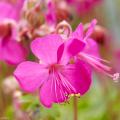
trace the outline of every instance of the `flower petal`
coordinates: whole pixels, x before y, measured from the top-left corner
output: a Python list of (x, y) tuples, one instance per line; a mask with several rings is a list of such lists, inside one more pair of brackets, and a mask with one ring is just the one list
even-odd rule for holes
[(3, 54), (2, 49), (2, 39), (0, 37), (0, 60), (3, 60), (3, 57), (2, 52)]
[(64, 43), (60, 46), (58, 50), (58, 55), (57, 53), (58, 57), (58, 62), (61, 62), (63, 64), (67, 64), (69, 62), (70, 58), (75, 56), (76, 55), (81, 51), (83, 50), (85, 46), (85, 42), (82, 41), (74, 38), (75, 39), (71, 38), (67, 41), (65, 42), (67, 43)]
[(53, 34), (49, 35), (48, 35), (44, 37), (35, 39), (32, 43), (31, 46), (32, 51), (38, 58), (42, 60), (42, 62), (44, 62), (48, 64), (52, 63), (56, 63), (57, 61), (57, 51), (59, 47), (63, 42), (62, 43), (62, 39), (59, 35)]
[(11, 5), (6, 2), (7, 3), (3, 2), (0, 2), (0, 11), (3, 11), (1, 12), (0, 13), (0, 20), (4, 20), (6, 18), (10, 18), (14, 19), (16, 16), (15, 15), (15, 11), (13, 7), (11, 6), (13, 5)]
[(0, 46), (0, 51), (1, 55), (0, 55), (2, 58), (4, 60), (11, 64), (17, 64), (25, 60), (28, 52), (27, 51), (20, 43), (15, 40), (13, 40), (10, 38), (5, 38), (8, 40), (3, 40), (4, 44), (4, 46), (1, 41)]
[(86, 40), (86, 46), (84, 50), (82, 51), (85, 53), (96, 57), (100, 57), (99, 50), (98, 46), (95, 40), (89, 38), (89, 39)]
[(19, 65), (18, 66), (15, 71), (14, 74), (14, 75), (18, 81), (22, 89), (27, 92), (33, 92), (42, 85), (42, 84), (47, 78), (48, 72), (46, 68), (45, 70), (45, 66), (39, 64), (34, 62), (33, 62), (28, 61), (24, 62)]
[(43, 105), (49, 108), (51, 107), (53, 103), (61, 103), (65, 101), (65, 100), (69, 97), (65, 96), (65, 89), (62, 85), (60, 81), (60, 79), (57, 74), (50, 74), (49, 78), (48, 79), (41, 88), (40, 91), (40, 100)]
[(55, 6), (53, 2), (48, 2), (48, 3), (47, 7), (48, 11), (45, 17), (46, 17), (46, 21), (48, 25), (54, 25), (52, 26), (56, 25), (57, 19), (56, 19)]
[(42, 104), (46, 107), (50, 108), (52, 105), (53, 101), (52, 98), (53, 100), (52, 96), (53, 96), (51, 92), (51, 81), (50, 80), (44, 84), (40, 90), (40, 100)]
[(23, 7), (24, 0), (16, 0), (18, 1), (14, 4), (16, 5), (12, 5), (12, 2), (11, 4), (7, 2), (3, 1), (0, 2), (0, 11), (3, 11), (1, 12), (0, 13), (0, 20), (10, 19), (9, 18), (11, 19), (18, 20), (19, 20), (22, 7)]
[(70, 37), (77, 38), (81, 40), (83, 39), (83, 35), (84, 31), (83, 25), (84, 24), (80, 23), (73, 33), (70, 35)]
[(62, 72), (62, 76), (68, 81), (75, 90), (75, 92), (71, 92), (71, 94), (76, 94), (80, 93), (80, 95), (82, 95), (86, 93), (89, 89), (91, 84), (91, 70), (90, 66), (86, 63), (82, 61), (78, 60), (75, 64), (71, 64), (66, 66), (65, 70)]
[(92, 22), (91, 22), (87, 32), (86, 33), (84, 40), (88, 39), (90, 37), (94, 30), (96, 23), (97, 25), (97, 20), (95, 19), (93, 19)]

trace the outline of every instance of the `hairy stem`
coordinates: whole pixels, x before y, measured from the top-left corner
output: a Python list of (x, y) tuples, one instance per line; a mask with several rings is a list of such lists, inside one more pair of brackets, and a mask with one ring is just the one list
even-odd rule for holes
[(77, 105), (78, 107), (77, 98), (75, 95), (73, 101), (73, 105), (74, 109), (73, 107), (74, 111), (74, 120), (78, 120), (78, 112)]

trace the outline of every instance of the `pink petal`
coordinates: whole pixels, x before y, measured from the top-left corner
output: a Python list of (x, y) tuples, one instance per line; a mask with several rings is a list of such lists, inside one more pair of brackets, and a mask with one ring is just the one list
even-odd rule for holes
[(84, 24), (80, 23), (73, 33), (72, 33), (70, 37), (77, 38), (81, 40), (83, 39), (83, 35), (84, 31), (83, 25)]
[(48, 7), (48, 11), (45, 17), (46, 17), (46, 21), (48, 25), (55, 25), (57, 21), (56, 16), (55, 10), (55, 6), (53, 2), (49, 2), (47, 6)]
[(57, 61), (57, 51), (59, 47), (63, 42), (62, 43), (62, 39), (59, 35), (53, 34), (40, 38), (35, 39), (32, 43), (31, 46), (32, 51), (39, 59), (48, 64), (52, 63), (56, 63)]
[(82, 95), (86, 93), (89, 90), (91, 82), (91, 70), (90, 66), (86, 63), (82, 61), (77, 61), (76, 64), (73, 64), (65, 66), (63, 69), (58, 72), (56, 72), (52, 74), (50, 74), (48, 79), (43, 85), (40, 90), (40, 100), (43, 105), (49, 108), (51, 107), (53, 103), (61, 103), (65, 101), (67, 101), (69, 94), (76, 94), (80, 93)]
[(97, 20), (95, 19), (93, 19), (89, 27), (87, 32), (86, 33), (84, 40), (88, 39), (90, 37), (94, 30), (96, 23), (97, 25)]
[(2, 39), (0, 37), (0, 60), (4, 59), (3, 58), (2, 51)]
[(91, 70), (90, 66), (86, 63), (82, 61), (78, 60), (80, 61), (78, 61), (74, 64), (69, 64), (71, 65), (66, 66), (65, 70), (62, 72), (62, 76), (71, 84), (74, 89), (75, 87), (75, 92), (71, 92), (71, 94), (76, 93), (76, 94), (80, 93), (80, 95), (82, 95), (86, 93), (89, 89), (91, 84)]
[(14, 19), (16, 17), (14, 7), (13, 9), (12, 5), (6, 2), (7, 3), (3, 2), (0, 2), (0, 11), (3, 11), (1, 12), (0, 13), (0, 20), (4, 20), (6, 18), (13, 18)]
[(28, 52), (27, 51), (20, 43), (16, 41), (11, 39), (12, 38), (5, 38), (8, 40), (5, 40), (5, 43), (3, 39), (4, 44), (3, 46), (1, 42), (0, 47), (0, 51), (1, 55), (0, 55), (2, 59), (6, 61), (11, 64), (17, 64), (25, 60)]
[(69, 40), (65, 43), (60, 46), (58, 50), (58, 62), (61, 62), (63, 64), (67, 64), (69, 62), (70, 58), (75, 56), (76, 55), (81, 51), (84, 49), (85, 45), (85, 43), (84, 42), (77, 39), (70, 38), (72, 39)]
[(53, 102), (52, 97), (53, 96), (51, 90), (50, 86), (51, 88), (51, 81), (50, 80), (44, 84), (40, 90), (40, 100), (42, 104), (46, 107), (50, 108), (51, 107)]
[(14, 4), (16, 5), (12, 5), (12, 3), (10, 4), (11, 3), (1, 1), (0, 4), (0, 11), (3, 11), (1, 12), (0, 13), (0, 20), (5, 20), (7, 18), (8, 20), (8, 18), (16, 20), (19, 20), (22, 7), (23, 7), (24, 0), (16, 0), (18, 1)]
[(54, 74), (50, 74), (48, 79), (41, 88), (40, 91), (40, 100), (43, 105), (49, 108), (51, 107), (53, 103), (60, 103), (64, 102), (67, 98), (67, 96), (65, 96), (65, 90), (61, 84), (60, 78), (59, 78), (57, 74), (53, 75)]
[(47, 78), (48, 72), (46, 68), (45, 70), (45, 66), (39, 64), (34, 62), (33, 62), (28, 61), (24, 62), (19, 65), (18, 66), (15, 71), (14, 74), (14, 75), (18, 81), (22, 89), (27, 92), (33, 92), (42, 85), (42, 84)]
[(100, 57), (99, 50), (98, 46), (95, 40), (89, 38), (89, 39), (86, 40), (87, 44), (86, 42), (86, 46), (84, 50), (83, 51), (83, 52), (96, 57)]
[(22, 11), (22, 9), (24, 5), (25, 0), (17, 0), (15, 4), (16, 5), (13, 5), (15, 13), (15, 19), (18, 20), (20, 19)]
[(22, 11), (21, 10), (24, 5), (25, 0), (18, 0), (15, 2), (15, 6), (18, 11)]

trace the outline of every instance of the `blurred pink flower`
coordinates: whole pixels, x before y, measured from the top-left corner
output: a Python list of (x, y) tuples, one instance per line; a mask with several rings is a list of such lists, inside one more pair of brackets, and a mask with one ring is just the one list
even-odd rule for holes
[[(17, 36), (18, 38), (17, 32), (16, 19), (17, 21), (20, 15), (19, 14), (20, 10), (18, 13), (17, 9), (21, 8), (21, 2), (20, 4), (13, 7), (10, 3), (4, 2), (0, 2), (0, 11), (3, 11), (1, 12), (0, 13), (0, 60), (5, 61), (8, 63), (13, 64), (17, 64), (25, 60), (27, 54), (27, 50), (23, 47), (21, 43), (17, 41)], [(20, 2), (22, 0), (18, 1)], [(3, 31), (5, 32), (2, 32)]]
[(103, 0), (66, 0), (68, 3), (69, 4), (74, 7), (76, 8), (74, 9), (76, 9), (78, 14), (82, 14), (88, 12), (93, 8), (99, 3)]
[(56, 26), (56, 24), (64, 20), (69, 21), (71, 20), (71, 16), (68, 10), (67, 9), (67, 3), (66, 5), (65, 1), (54, 1), (50, 0), (47, 4), (47, 11), (45, 15), (47, 16), (45, 16), (47, 24), (51, 26), (51, 25)]
[(8, 19), (19, 20), (19, 19), (21, 15), (21, 10), (23, 6), (24, 2), (24, 0), (15, 0), (15, 2), (14, 3), (6, 1), (7, 0), (4, 0), (0, 1), (0, 11), (3, 11), (1, 12), (0, 13), (0, 21), (6, 19), (4, 18)]
[(46, 21), (48, 25), (52, 25), (55, 26), (57, 22), (56, 14), (55, 9), (56, 11), (54, 2), (48, 2), (47, 9), (48, 10), (45, 17), (46, 17)]
[(27, 53), (26, 49), (22, 46), (22, 44), (17, 41), (13, 38), (9, 36), (8, 37), (2, 38), (0, 38), (0, 60), (5, 61), (10, 64), (17, 64), (25, 60), (27, 54), (25, 53)]
[[(78, 94), (82, 95), (86, 93), (90, 86), (91, 82), (91, 68), (84, 61), (80, 60), (79, 60), (74, 63), (70, 63), (72, 62), (71, 58), (77, 54), (78, 52), (82, 51), (85, 46), (85, 43), (77, 39), (70, 38), (67, 42), (62, 42), (64, 41), (59, 35), (55, 34), (53, 34), (40, 38), (38, 38), (32, 42), (31, 47), (32, 51), (37, 57), (40, 61), (40, 63), (32, 62), (29, 61), (23, 62), (17, 67), (14, 73), (14, 75), (18, 81), (22, 89), (27, 92), (33, 92), (37, 89), (39, 89), (40, 99), (43, 105), (49, 108), (50, 107), (52, 106), (52, 103), (60, 103), (66, 101), (69, 97), (70, 94)], [(68, 53), (69, 49), (72, 53), (70, 54)]]

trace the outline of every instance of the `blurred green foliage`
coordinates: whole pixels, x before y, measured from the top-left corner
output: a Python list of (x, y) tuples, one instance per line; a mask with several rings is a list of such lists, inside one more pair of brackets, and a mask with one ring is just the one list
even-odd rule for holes
[[(103, 91), (104, 84), (103, 86), (100, 82), (102, 81), (95, 79), (92, 84), (90, 91), (85, 95), (78, 98), (78, 120), (120, 120), (120, 114), (119, 116), (120, 110), (119, 93), (117, 88), (115, 87), (114, 83), (109, 80), (109, 84), (105, 91), (104, 89)], [(23, 103), (22, 110), (27, 112), (28, 114), (32, 119), (33, 120), (73, 120), (73, 98), (70, 99), (69, 103), (59, 104), (54, 104), (52, 108), (50, 109), (44, 108), (40, 103), (37, 97), (30, 95), (25, 95), (22, 97)], [(11, 120), (12, 120), (14, 112), (13, 111), (12, 106), (9, 106), (6, 112), (6, 116)]]

